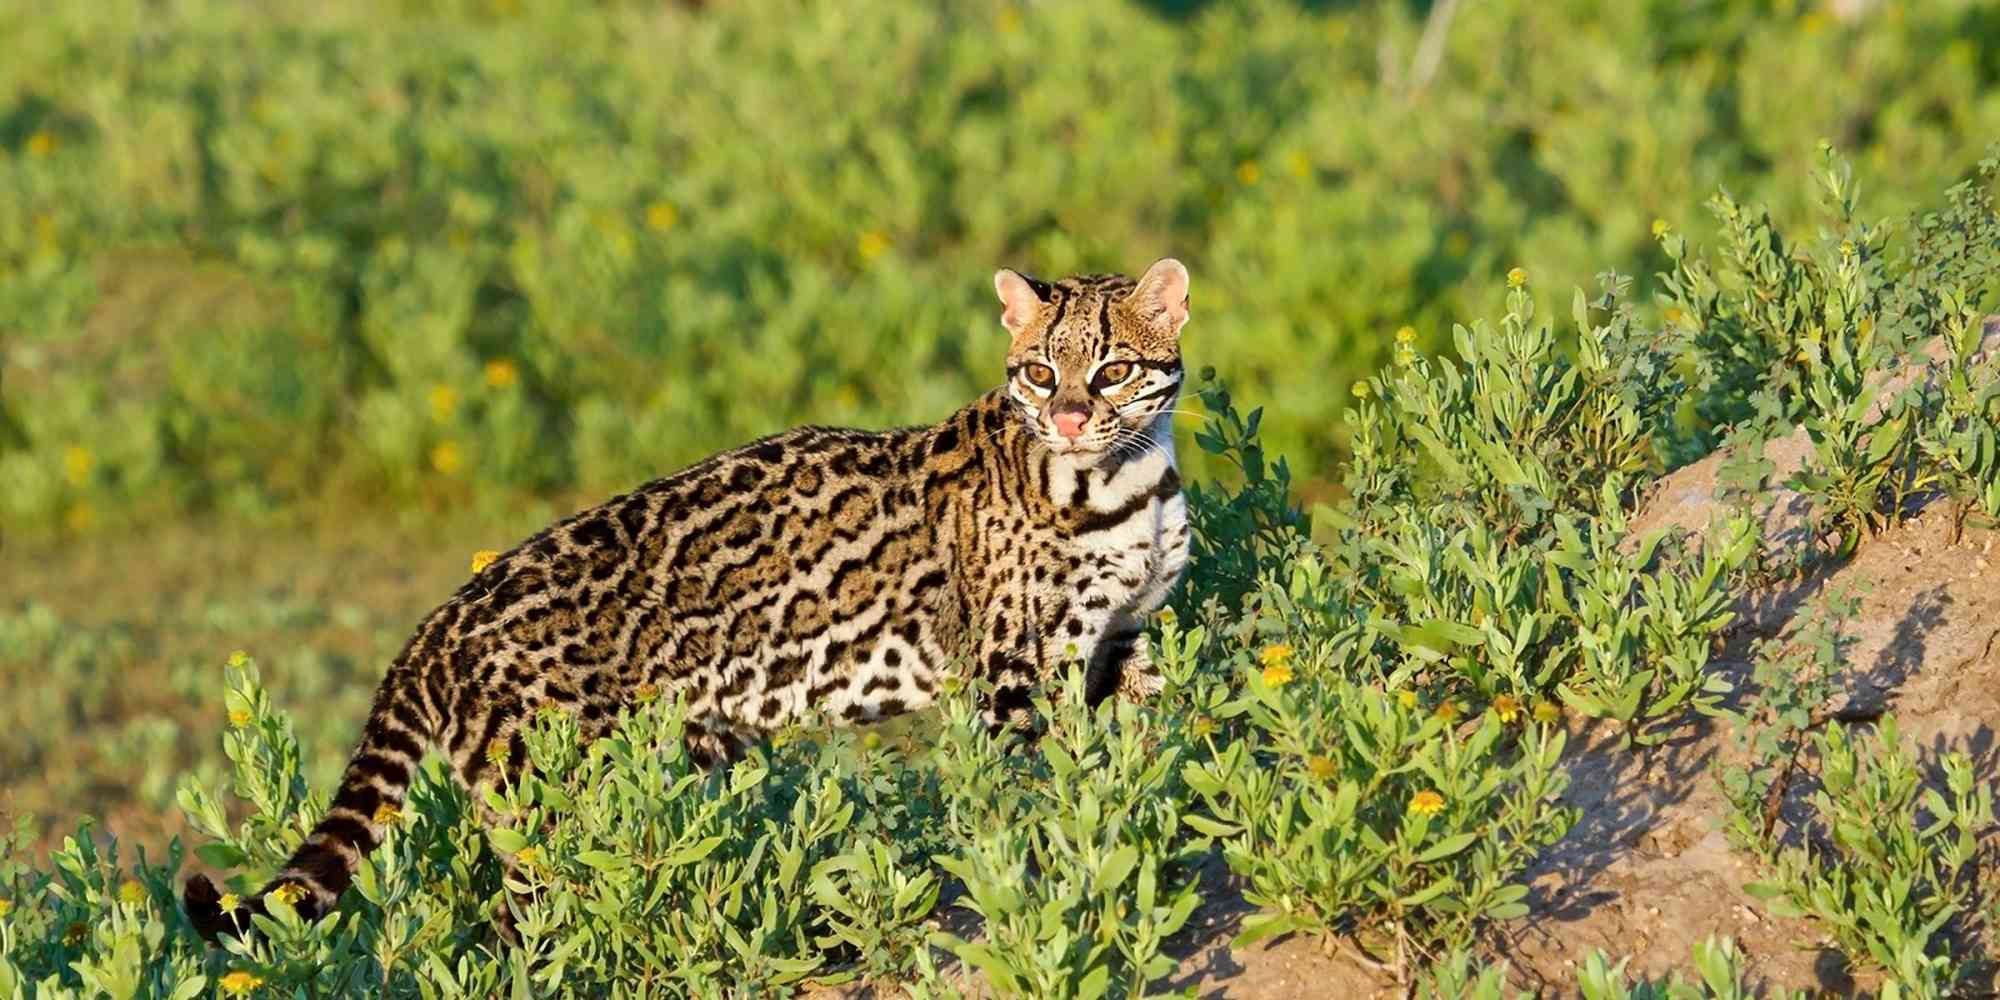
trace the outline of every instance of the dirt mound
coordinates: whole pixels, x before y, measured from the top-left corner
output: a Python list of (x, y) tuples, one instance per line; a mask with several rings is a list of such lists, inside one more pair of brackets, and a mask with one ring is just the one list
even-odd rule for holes
[[(1853, 968), (1811, 923), (1774, 918), (1740, 887), (1758, 876), (1752, 859), (1730, 847), (1721, 829), (1727, 808), (1714, 769), (1736, 752), (1721, 720), (1700, 719), (1676, 742), (1648, 750), (1623, 750), (1608, 726), (1580, 726), (1572, 732), (1566, 803), (1582, 811), (1578, 827), (1543, 857), (1532, 875), (1531, 915), (1507, 926), (1499, 956), (1512, 962), (1517, 987), (1572, 995), (1575, 965), (1593, 948), (1630, 958), (1633, 975), (1688, 968), (1692, 945), (1713, 933), (1736, 938), (1755, 986), (1846, 995), (1871, 990), (1875, 977)], [(1905, 742), (1930, 756), (1956, 750), (1970, 755), (1981, 782), (2000, 779), (2000, 577), (1994, 571), (2000, 534), (1973, 526), (1954, 541), (1951, 513), (1940, 503), (1870, 540), (1842, 564), (1739, 598), (1737, 621), (1713, 664), (1745, 697), (1750, 686), (1752, 649), (1760, 639), (1791, 640), (1818, 596), (1851, 590), (1859, 596), (1859, 610), (1841, 629), (1849, 640), (1845, 697), (1854, 716), (1893, 712)], [(1234, 952), (1226, 944), (1246, 906), (1224, 891), (1196, 916), (1197, 931), (1207, 942), (1195, 948), (1171, 986), (1195, 985), (1203, 997), (1400, 997), (1402, 989), (1349, 956), (1324, 954), (1316, 941), (1292, 939)], [(1699, 531), (1727, 510), (1715, 497), (1718, 471), (1726, 456), (1718, 454), (1665, 476), (1633, 526), (1633, 534), (1668, 525)], [(1810, 545), (1805, 498), (1779, 487), (1757, 501), (1768, 544), (1784, 552)], [(1775, 482), (1795, 471), (1812, 452), (1804, 431), (1766, 446)], [(1985, 350), (2000, 349), (2000, 320), (1988, 322)], [(1918, 367), (1884, 383), (1891, 390), (1926, 375)]]

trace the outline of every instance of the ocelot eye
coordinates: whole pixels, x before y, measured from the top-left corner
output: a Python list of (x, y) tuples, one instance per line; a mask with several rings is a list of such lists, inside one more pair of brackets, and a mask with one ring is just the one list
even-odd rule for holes
[(1047, 365), (1037, 363), (1028, 365), (1025, 370), (1026, 377), (1035, 386), (1044, 389), (1049, 389), (1054, 387), (1056, 383), (1056, 372)]
[(1094, 380), (1099, 387), (1107, 387), (1119, 384), (1127, 380), (1132, 373), (1133, 365), (1128, 362), (1115, 362), (1102, 366), (1098, 371)]

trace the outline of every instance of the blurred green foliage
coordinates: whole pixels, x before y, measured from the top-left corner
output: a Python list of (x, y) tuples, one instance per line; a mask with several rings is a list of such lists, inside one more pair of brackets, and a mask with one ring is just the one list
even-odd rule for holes
[(797, 422), (888, 424), (933, 420), (998, 379), (1002, 340), (984, 277), (1003, 262), (1043, 273), (1132, 268), (1171, 251), (1197, 274), (1190, 356), (1270, 405), (1265, 444), (1295, 459), (1309, 495), (1331, 490), (1343, 385), (1391, 357), (1394, 331), (1411, 325), (1422, 348), (1444, 347), (1449, 321), (1491, 308), (1498, 275), (1532, 261), (1537, 287), (1557, 296), (1604, 268), (1645, 276), (1663, 265), (1648, 232), (1657, 216), (1699, 240), (1712, 223), (1691, 208), (1720, 185), (1789, 224), (1809, 217), (1810, 191), (1782, 182), (1828, 137), (1890, 189), (1870, 205), (1893, 214), (1962, 175), (2000, 124), (1994, 13), (1974, 0), (1878, 3), (1850, 21), (1804, 0), (1487, 3), (1458, 6), (1432, 74), (1418, 57), (1427, 6), (1413, 3), (711, 3), (363, 0), (348, 4), (110, 1), (0, 7), (0, 528), (28, 537), (198, 509), (258, 510), (337, 488), (391, 502), (455, 506), (570, 486), (598, 493), (666, 472), (718, 449)]

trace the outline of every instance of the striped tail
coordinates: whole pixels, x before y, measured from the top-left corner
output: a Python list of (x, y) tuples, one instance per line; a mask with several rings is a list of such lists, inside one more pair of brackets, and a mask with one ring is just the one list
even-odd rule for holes
[(364, 857), (382, 841), (386, 825), (403, 806), (415, 770), (432, 736), (416, 708), (388, 683), (379, 693), (360, 742), (343, 775), (338, 792), (325, 815), (276, 878), (257, 895), (231, 910), (224, 910), (222, 894), (207, 876), (198, 874), (189, 879), (184, 892), (185, 909), (194, 928), (212, 943), (221, 935), (240, 936), (250, 932), (252, 915), (267, 913), (265, 897), (282, 891), (300, 916), (310, 923), (332, 910)]

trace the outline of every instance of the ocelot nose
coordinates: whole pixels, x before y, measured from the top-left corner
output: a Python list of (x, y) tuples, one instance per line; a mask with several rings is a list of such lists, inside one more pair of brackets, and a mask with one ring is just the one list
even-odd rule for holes
[(1086, 405), (1067, 404), (1057, 408), (1052, 414), (1051, 418), (1057, 432), (1064, 438), (1073, 440), (1080, 435), (1089, 417), (1089, 409)]

